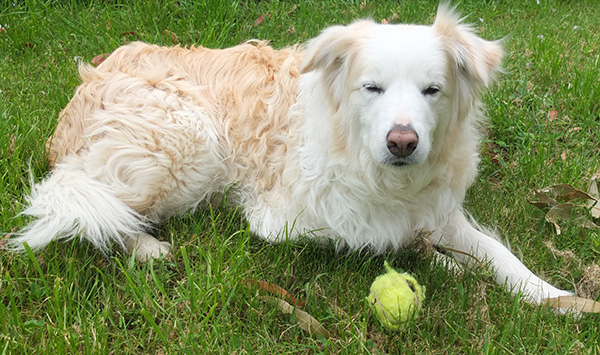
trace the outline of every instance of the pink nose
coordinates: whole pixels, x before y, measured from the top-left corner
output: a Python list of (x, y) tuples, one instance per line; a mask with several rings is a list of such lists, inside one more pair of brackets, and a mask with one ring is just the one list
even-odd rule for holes
[(418, 136), (415, 130), (410, 126), (406, 126), (396, 125), (388, 132), (387, 137), (387, 146), (389, 151), (394, 155), (398, 157), (407, 157), (413, 153), (417, 147), (418, 143)]

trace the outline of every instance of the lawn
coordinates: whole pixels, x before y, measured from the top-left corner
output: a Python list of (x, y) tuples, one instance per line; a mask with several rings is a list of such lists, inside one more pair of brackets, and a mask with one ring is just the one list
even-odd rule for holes
[[(250, 233), (241, 213), (224, 204), (179, 217), (157, 227), (156, 234), (173, 244), (173, 258), (140, 264), (118, 251), (106, 256), (82, 242), (54, 243), (41, 252), (14, 254), (0, 249), (0, 352), (9, 354), (84, 353), (145, 354), (188, 353), (194, 354), (297, 353), (453, 353), (600, 353), (600, 315), (590, 313), (580, 318), (556, 315), (547, 307), (531, 306), (494, 283), (488, 270), (476, 269), (457, 275), (435, 264), (429, 249), (421, 244), (393, 254), (374, 256), (365, 252), (339, 255), (332, 249), (308, 243), (265, 244)], [(585, 190), (590, 177), (599, 169), (600, 115), (600, 15), (597, 1), (462, 1), (457, 6), (485, 39), (503, 39), (507, 51), (503, 72), (484, 99), (490, 122), (481, 149), (480, 177), (468, 193), (466, 207), (482, 224), (494, 226), (529, 267), (554, 285), (598, 300), (600, 289), (600, 232), (564, 222), (559, 236), (544, 218), (544, 213), (528, 203), (535, 189), (564, 182)], [(53, 132), (59, 111), (67, 104), (79, 82), (74, 56), (86, 61), (132, 41), (217, 47), (231, 46), (250, 39), (268, 39), (278, 48), (308, 40), (326, 26), (366, 17), (391, 22), (432, 23), (438, 5), (435, 1), (191, 1), (37, 1), (0, 1), (0, 230), (5, 238), (28, 222), (19, 216), (31, 185), (49, 173), (45, 158), (45, 141)], [(372, 280), (383, 271), (384, 259), (397, 268), (410, 271), (428, 290), (422, 317), (396, 333), (382, 329), (364, 302)], [(316, 319), (331, 333), (328, 339), (301, 329), (296, 314), (284, 314), (266, 296), (276, 296), (253, 281), (264, 281), (280, 287), (307, 303), (301, 308)]]

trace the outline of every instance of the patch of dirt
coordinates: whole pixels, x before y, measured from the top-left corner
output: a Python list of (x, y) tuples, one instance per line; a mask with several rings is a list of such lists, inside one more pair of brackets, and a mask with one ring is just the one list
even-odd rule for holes
[(596, 264), (591, 264), (585, 268), (583, 276), (576, 286), (577, 292), (579, 297), (591, 299), (596, 299), (600, 292), (600, 266)]

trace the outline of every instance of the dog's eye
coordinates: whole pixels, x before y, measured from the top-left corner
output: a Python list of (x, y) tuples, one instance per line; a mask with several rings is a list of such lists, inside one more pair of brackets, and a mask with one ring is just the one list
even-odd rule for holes
[(426, 96), (429, 96), (437, 94), (440, 90), (441, 89), (437, 86), (433, 85), (428, 87), (422, 91), (422, 94)]
[(363, 85), (363, 88), (370, 92), (380, 94), (384, 92), (384, 90), (380, 87), (375, 84), (369, 83)]

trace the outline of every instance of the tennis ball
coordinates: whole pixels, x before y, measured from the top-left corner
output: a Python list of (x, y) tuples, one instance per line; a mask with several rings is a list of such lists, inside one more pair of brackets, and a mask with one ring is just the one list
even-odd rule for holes
[(422, 308), (422, 303), (425, 298), (425, 287), (419, 285), (415, 278), (406, 273), (399, 273), (391, 267), (385, 262), (386, 273), (377, 277), (372, 284), (370, 290), (370, 295), (366, 298), (370, 307), (383, 326), (391, 330), (399, 330), (403, 324), (417, 316)]

